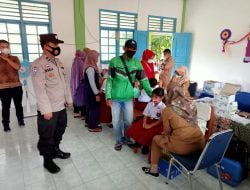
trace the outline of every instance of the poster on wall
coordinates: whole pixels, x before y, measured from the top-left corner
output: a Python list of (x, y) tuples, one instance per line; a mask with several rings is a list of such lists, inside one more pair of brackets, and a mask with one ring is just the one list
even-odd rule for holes
[(232, 33), (230, 29), (225, 29), (221, 32), (220, 37), (223, 42), (223, 47), (222, 52), (226, 52), (227, 47), (230, 45), (232, 45), (240, 43), (245, 40), (247, 40), (247, 44), (245, 53), (245, 57), (243, 58), (243, 62), (246, 63), (250, 63), (250, 32), (243, 36), (240, 40), (236, 41), (229, 41), (230, 36), (231, 38)]
[(35, 97), (32, 85), (29, 68), (30, 64), (31, 63), (27, 60), (23, 60), (22, 64), (21, 62), (21, 67), (19, 71), (19, 75), (23, 88), (23, 101), (24, 113), (24, 117), (29, 117), (36, 116), (37, 114), (36, 100)]

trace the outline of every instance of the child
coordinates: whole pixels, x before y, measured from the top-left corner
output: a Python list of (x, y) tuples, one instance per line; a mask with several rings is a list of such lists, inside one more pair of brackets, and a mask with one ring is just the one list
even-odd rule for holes
[[(143, 88), (140, 93), (140, 96), (138, 97), (138, 101), (135, 101), (135, 109), (142, 111), (144, 110), (147, 104), (147, 103), (151, 101), (151, 99), (147, 94)], [(149, 78), (149, 82), (152, 89), (153, 90), (158, 87), (157, 82), (158, 81), (154, 78), (151, 78), (150, 80)]]
[[(133, 138), (136, 142), (132, 147), (137, 148), (143, 145), (149, 146), (151, 144), (152, 138), (156, 135), (162, 134), (161, 133), (163, 129), (162, 124), (162, 123), (160, 119), (162, 110), (166, 107), (162, 100), (164, 96), (164, 89), (160, 88), (157, 88), (153, 90), (152, 95), (152, 101), (148, 103), (143, 113), (143, 118), (134, 122), (127, 132), (127, 135)], [(143, 152), (146, 153), (148, 152)]]
[(109, 127), (112, 128), (112, 120), (111, 109), (108, 105), (107, 107), (105, 96), (105, 91), (106, 83), (108, 72), (109, 71), (104, 69), (103, 71), (103, 75), (101, 85), (101, 91), (100, 95), (101, 99), (100, 106), (100, 123), (103, 123), (108, 124)]

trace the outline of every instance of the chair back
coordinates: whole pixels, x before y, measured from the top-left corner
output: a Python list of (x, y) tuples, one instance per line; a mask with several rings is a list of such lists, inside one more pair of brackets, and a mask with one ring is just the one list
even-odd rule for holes
[(210, 136), (211, 136), (213, 132), (214, 118), (215, 113), (214, 112), (214, 108), (215, 107), (211, 106), (211, 114), (210, 119), (207, 123), (207, 130), (205, 134), (205, 138), (206, 142), (208, 141)]
[(222, 160), (230, 142), (233, 135), (233, 133), (232, 129), (229, 129), (224, 131), (215, 133), (211, 136), (210, 137), (204, 149), (201, 154), (199, 159), (194, 169), (195, 170), (197, 170), (207, 168), (217, 163), (220, 163)]

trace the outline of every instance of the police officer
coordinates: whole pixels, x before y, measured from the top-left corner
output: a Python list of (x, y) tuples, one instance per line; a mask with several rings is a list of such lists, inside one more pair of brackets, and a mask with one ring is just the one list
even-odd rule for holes
[(60, 142), (65, 131), (67, 123), (67, 119), (66, 106), (72, 105), (72, 100), (70, 91), (66, 84), (64, 67), (59, 59), (54, 57), (59, 55), (61, 50), (58, 44), (64, 42), (58, 39), (56, 34), (44, 34), (40, 35), (40, 43), (43, 51), (43, 55), (34, 61), (31, 65), (32, 81), (37, 100), (38, 112), (38, 129), (39, 139), (37, 147), (44, 158), (44, 167), (51, 173), (56, 173), (60, 171), (60, 168), (53, 162), (52, 158), (57, 158), (66, 159), (70, 157), (70, 153), (63, 152), (59, 147)]

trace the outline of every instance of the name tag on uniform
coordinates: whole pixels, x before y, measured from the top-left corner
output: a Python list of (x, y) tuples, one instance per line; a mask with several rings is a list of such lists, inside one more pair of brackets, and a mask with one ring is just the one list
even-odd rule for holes
[(45, 68), (45, 72), (49, 72), (54, 70), (50, 65), (46, 65)]

